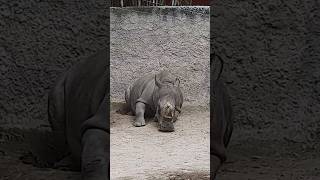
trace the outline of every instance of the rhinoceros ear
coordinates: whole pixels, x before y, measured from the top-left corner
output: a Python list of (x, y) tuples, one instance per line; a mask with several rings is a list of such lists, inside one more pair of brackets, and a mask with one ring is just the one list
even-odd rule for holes
[(180, 86), (180, 81), (177, 77), (176, 79), (174, 85), (178, 87)]
[(155, 81), (156, 87), (157, 85), (160, 89), (163, 85), (164, 84), (160, 81), (158, 73), (156, 76), (155, 74)]

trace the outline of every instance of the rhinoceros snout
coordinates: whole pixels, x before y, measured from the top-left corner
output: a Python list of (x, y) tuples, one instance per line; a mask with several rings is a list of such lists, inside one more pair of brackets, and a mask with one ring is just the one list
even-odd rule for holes
[(169, 96), (165, 96), (162, 100), (159, 101), (156, 115), (158, 119), (159, 125), (159, 130), (163, 132), (171, 132), (175, 130), (174, 128), (175, 116), (176, 116), (175, 111), (175, 105), (174, 100), (173, 98), (169, 98)]
[(173, 119), (168, 119), (164, 118), (160, 121), (159, 122), (159, 130), (163, 132), (173, 132), (174, 130), (174, 124), (172, 120)]

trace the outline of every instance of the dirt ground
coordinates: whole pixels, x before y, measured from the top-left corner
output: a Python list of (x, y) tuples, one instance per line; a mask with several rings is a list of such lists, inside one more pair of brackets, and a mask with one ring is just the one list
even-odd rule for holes
[[(151, 120), (147, 121), (146, 127), (135, 128), (130, 124), (134, 117), (117, 114), (114, 112), (110, 113), (113, 120), (111, 126), (111, 179), (128, 180), (134, 179), (161, 180), (209, 180), (209, 112), (200, 108), (193, 111), (189, 110), (184, 113), (176, 124), (176, 131), (172, 133), (165, 133), (157, 131), (157, 124)], [(221, 168), (217, 177), (217, 180), (320, 180), (320, 149), (307, 149), (304, 143), (289, 142), (282, 139), (278, 139), (270, 134), (269, 138), (259, 139), (255, 130), (244, 130), (236, 127), (228, 150), (228, 158), (225, 164)], [(26, 140), (26, 135), (20, 135), (9, 133), (5, 131), (0, 132), (0, 180), (58, 180), (65, 179), (76, 180), (80, 178), (79, 172), (65, 171), (49, 168), (37, 167), (31, 164), (36, 160), (26, 160), (26, 154), (36, 152), (30, 148), (29, 140)]]
[(243, 140), (237, 142), (233, 141), (229, 148), (228, 159), (219, 172), (217, 179), (220, 180), (258, 180), (320, 180), (320, 153), (310, 149), (305, 149), (303, 144), (292, 144), (284, 141), (266, 140), (260, 140), (248, 139), (247, 141)]
[(150, 176), (153, 179), (163, 179), (171, 177), (170, 173), (175, 172), (183, 174), (186, 173), (190, 174), (194, 173), (203, 174), (209, 177), (210, 165), (210, 116), (209, 111), (201, 110), (191, 110), (191, 109), (181, 115), (175, 125), (175, 131), (170, 133), (165, 133), (158, 130), (157, 123), (152, 119), (148, 119), (145, 127), (134, 127), (132, 124), (134, 116), (121, 115), (116, 113), (111, 113), (111, 162), (111, 179), (117, 180), (124, 179), (148, 179)]

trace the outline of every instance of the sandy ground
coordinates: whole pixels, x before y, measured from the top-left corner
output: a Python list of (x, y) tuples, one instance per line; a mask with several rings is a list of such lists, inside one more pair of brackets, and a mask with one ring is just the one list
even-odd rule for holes
[[(173, 133), (162, 133), (157, 130), (157, 124), (150, 119), (145, 127), (137, 128), (130, 124), (134, 117), (112, 113), (111, 136), (111, 175), (112, 179), (132, 180), (130, 179), (165, 180), (208, 180), (209, 160), (209, 112), (205, 110), (197, 110), (193, 111), (187, 110), (176, 124), (176, 131)], [(217, 177), (218, 180), (320, 180), (320, 150), (307, 148), (304, 143), (290, 142), (271, 135), (263, 139), (258, 135), (256, 130), (252, 129), (248, 130), (236, 127), (228, 150), (228, 158), (225, 164), (221, 168)], [(59, 180), (64, 179), (77, 180), (81, 178), (79, 172), (65, 171), (48, 168), (37, 167), (31, 164), (32, 160), (21, 160), (25, 155), (36, 151), (30, 149), (31, 145), (25, 133), (19, 134), (18, 132), (10, 133), (4, 131), (0, 131), (0, 180)], [(45, 137), (39, 135), (35, 135), (38, 137)]]
[(210, 119), (208, 111), (194, 111), (196, 110), (183, 113), (175, 124), (175, 131), (168, 133), (158, 131), (157, 123), (152, 119), (148, 119), (146, 126), (142, 127), (134, 127), (132, 124), (134, 116), (122, 115), (115, 113), (111, 113), (111, 162), (111, 179), (117, 180), (124, 179), (148, 179), (148, 177), (163, 179), (170, 177), (170, 172), (182, 173), (198, 173), (203, 174), (209, 177), (210, 165)]

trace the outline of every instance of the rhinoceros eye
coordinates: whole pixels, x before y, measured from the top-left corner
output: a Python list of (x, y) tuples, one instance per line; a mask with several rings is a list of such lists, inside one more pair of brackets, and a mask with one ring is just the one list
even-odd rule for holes
[(175, 111), (179, 111), (177, 112), (181, 113), (181, 107), (180, 109), (177, 105), (175, 108)]

